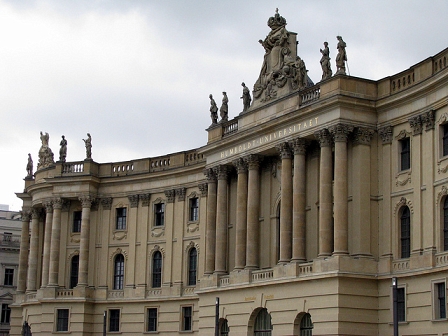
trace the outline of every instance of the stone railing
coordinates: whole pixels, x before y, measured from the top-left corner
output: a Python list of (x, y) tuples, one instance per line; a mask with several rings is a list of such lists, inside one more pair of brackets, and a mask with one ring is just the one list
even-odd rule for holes
[(124, 296), (124, 291), (122, 290), (112, 290), (114, 291), (109, 291), (108, 294), (108, 298), (123, 298)]
[(56, 293), (56, 296), (59, 297), (73, 297), (74, 293), (73, 295), (73, 290), (62, 289), (58, 289)]
[(412, 68), (408, 70), (399, 74), (400, 75), (393, 76), (391, 79), (391, 87), (390, 89), (391, 93), (394, 93), (402, 90), (414, 84), (415, 80), (415, 76), (414, 69)]
[(435, 258), (436, 260), (436, 266), (444, 266), (448, 265), (448, 252), (444, 252), (442, 253), (436, 254)]
[(1, 247), (18, 248), (20, 247), (20, 236), (11, 234), (0, 233), (0, 245)]
[(234, 120), (236, 119), (229, 121), (228, 123), (223, 126), (223, 136), (225, 136), (234, 133), (238, 131), (238, 120)]
[(274, 275), (274, 271), (271, 269), (267, 269), (269, 270), (264, 270), (256, 271), (252, 272), (252, 282), (256, 282), (268, 280), (273, 279)]
[(394, 261), (392, 267), (394, 272), (397, 272), (409, 270), (409, 260), (401, 260), (399, 261)]
[(219, 282), (220, 280), (219, 285), (221, 287), (228, 286), (230, 283), (230, 277), (227, 275), (223, 276), (221, 276)]
[(204, 155), (199, 153), (195, 150), (191, 151), (189, 151), (185, 153), (185, 165), (189, 165), (198, 163), (199, 162), (204, 161)]
[(190, 296), (195, 294), (194, 291), (195, 291), (195, 287), (184, 287), (182, 293), (183, 296)]
[(84, 163), (82, 162), (67, 162), (62, 164), (62, 174), (77, 173), (83, 173), (84, 171)]
[(123, 162), (121, 163), (117, 163), (112, 165), (112, 173), (115, 175), (117, 175), (121, 173), (127, 175), (125, 174), (132, 173), (134, 170), (134, 166), (133, 162)]
[(162, 290), (160, 289), (151, 289), (146, 291), (146, 297), (156, 297), (161, 296), (162, 292)]
[(316, 85), (299, 92), (300, 97), (300, 101), (299, 105), (302, 106), (307, 105), (315, 101), (319, 100), (320, 96), (320, 86)]
[(26, 302), (35, 301), (36, 301), (37, 294), (35, 293), (29, 293), (27, 294), (26, 295)]
[(165, 157), (160, 157), (151, 159), (150, 164), (150, 169), (151, 171), (156, 170), (163, 170), (170, 167), (171, 161), (171, 160), (170, 156), (163, 156)]
[(300, 264), (299, 269), (299, 274), (302, 275), (308, 275), (313, 273), (313, 264), (311, 261), (310, 263), (302, 264)]

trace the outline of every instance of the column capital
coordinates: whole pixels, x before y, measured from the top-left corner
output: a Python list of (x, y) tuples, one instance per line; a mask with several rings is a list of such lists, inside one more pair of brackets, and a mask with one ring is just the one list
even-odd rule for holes
[(56, 209), (62, 209), (64, 202), (65, 201), (61, 198), (53, 198), (52, 203), (53, 201), (53, 208)]
[(391, 126), (385, 126), (378, 129), (378, 132), (382, 140), (383, 145), (392, 143), (393, 127)]
[(145, 193), (147, 194), (139, 194), (138, 197), (140, 198), (138, 199), (142, 201), (142, 206), (146, 206), (145, 207), (149, 206), (150, 198), (151, 194), (149, 193)]
[(348, 136), (353, 130), (354, 128), (353, 126), (345, 124), (339, 124), (329, 127), (329, 132), (333, 135), (335, 143), (336, 142), (347, 142)]
[(30, 210), (32, 219), (37, 219), (39, 218), (41, 214), (41, 210), (36, 208), (33, 208)]
[(106, 197), (108, 198), (101, 198), (101, 200), (100, 201), (102, 206), (104, 210), (109, 210), (111, 209), (112, 199), (111, 197)]
[(284, 142), (276, 146), (276, 150), (278, 151), (282, 160), (285, 159), (291, 159), (292, 155), (292, 152), (288, 142)]
[(186, 192), (186, 188), (185, 187), (183, 188), (179, 188), (175, 190), (176, 196), (178, 197), (178, 201), (184, 201), (185, 199)]
[(206, 183), (201, 183), (197, 185), (199, 186), (198, 187), (201, 194), (201, 196), (207, 196), (208, 190), (208, 184)]
[(408, 119), (409, 122), (411, 127), (413, 130), (413, 134), (414, 136), (419, 135), (422, 133), (422, 119), (420, 115), (418, 115)]
[(91, 208), (92, 204), (95, 199), (95, 198), (90, 195), (81, 195), (83, 196), (79, 196), (79, 201), (81, 202), (82, 208)]
[(315, 132), (314, 135), (318, 141), (320, 145), (320, 147), (327, 147), (331, 146), (332, 142), (332, 138), (330, 132), (327, 130), (329, 129), (323, 129)]
[(21, 218), (22, 218), (22, 222), (29, 222), (31, 218), (31, 211), (29, 210), (22, 210), (21, 212), (20, 210)]
[(308, 144), (306, 140), (302, 138), (295, 138), (289, 142), (289, 144), (293, 151), (294, 155), (305, 155), (306, 153), (306, 148)]
[(239, 158), (231, 162), (236, 167), (237, 173), (238, 174), (239, 174), (247, 172), (247, 164), (243, 158)]
[(213, 168), (213, 170), (218, 180), (227, 180), (229, 172), (230, 172), (230, 167), (226, 165), (220, 165), (218, 166)]
[(248, 166), (248, 169), (251, 170), (257, 169), (258, 170), (261, 164), (262, 158), (260, 155), (254, 154), (247, 155), (249, 156), (244, 157), (244, 159)]
[(354, 143), (357, 144), (370, 145), (371, 140), (374, 133), (374, 130), (370, 128), (362, 127), (356, 127), (356, 128), (354, 132)]
[(129, 195), (127, 196), (130, 203), (131, 208), (135, 208), (138, 207), (139, 199), (139, 195), (137, 194), (133, 194), (135, 195)]
[(431, 111), (426, 112), (421, 115), (422, 123), (423, 123), (427, 126), (425, 126), (425, 131), (430, 131), (428, 130), (434, 129), (435, 125), (435, 111), (433, 110), (429, 110)]
[(206, 170), (205, 168), (203, 172), (209, 182), (217, 181), (216, 180), (217, 178), (215, 173), (213, 169), (214, 168), (207, 168)]
[(42, 204), (44, 208), (46, 213), (49, 214), (47, 213), (52, 213), (53, 211), (53, 205), (51, 200), (47, 200), (42, 203)]
[(173, 189), (168, 189), (170, 190), (165, 190), (164, 193), (167, 199), (167, 203), (173, 203), (175, 198), (175, 190)]

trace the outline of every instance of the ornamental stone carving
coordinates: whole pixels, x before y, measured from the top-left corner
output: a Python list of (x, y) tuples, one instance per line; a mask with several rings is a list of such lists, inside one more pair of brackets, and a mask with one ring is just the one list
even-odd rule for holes
[(348, 136), (353, 130), (354, 128), (353, 126), (344, 124), (338, 124), (333, 126), (329, 127), (329, 131), (333, 136), (335, 142), (347, 142)]
[(169, 190), (165, 190), (164, 193), (167, 199), (167, 203), (173, 203), (175, 199), (175, 190), (171, 189)]
[(397, 210), (403, 206), (408, 206), (409, 209), (412, 215), (414, 213), (413, 209), (413, 205), (411, 201), (406, 199), (405, 197), (401, 197), (400, 201), (396, 203), (396, 204), (394, 208), (394, 216), (396, 216), (397, 212)]
[(207, 196), (208, 190), (208, 184), (206, 183), (200, 183), (199, 185), (198, 183), (198, 188), (201, 194), (201, 196)]
[(208, 181), (216, 181), (217, 178), (215, 173), (213, 169), (214, 168), (208, 168), (203, 171), (204, 175), (206, 176)]
[(186, 188), (179, 188), (175, 190), (176, 194), (177, 198), (178, 196), (178, 201), (184, 201), (185, 199), (186, 192)]
[(358, 127), (354, 130), (353, 137), (354, 144), (370, 145), (372, 137), (374, 133), (374, 130), (369, 128), (363, 127)]
[(33, 162), (30, 152), (28, 155), (28, 159), (26, 168), (27, 172), (27, 178), (32, 178), (33, 176)]
[(425, 131), (428, 131), (434, 129), (435, 125), (435, 111), (433, 110), (429, 110), (431, 111), (426, 112), (421, 115), (422, 123), (425, 124)]
[(143, 201), (142, 202), (142, 206), (146, 207), (149, 206), (150, 200), (150, 196), (152, 195), (148, 193), (146, 194), (140, 194), (139, 196), (139, 200)]
[(101, 198), (101, 204), (104, 210), (110, 210), (111, 208), (112, 202), (112, 198), (110, 197), (106, 198)]
[(210, 115), (212, 122), (212, 126), (217, 124), (218, 120), (218, 116), (217, 111), (218, 113), (218, 108), (214, 99), (213, 98), (212, 94), (210, 94), (209, 97), (211, 106), (210, 107)]
[(328, 129), (321, 129), (323, 130), (316, 131), (314, 134), (320, 145), (320, 147), (327, 147), (332, 145), (332, 137)]
[(413, 130), (413, 134), (414, 136), (418, 135), (422, 133), (422, 120), (420, 116), (419, 115), (411, 118), (409, 120), (410, 125)]
[(263, 159), (262, 156), (256, 154), (252, 154), (245, 157), (244, 158), (245, 162), (247, 163), (249, 171), (250, 170), (254, 170), (259, 169), (262, 159)]
[(95, 198), (90, 195), (84, 195), (79, 197), (79, 201), (81, 202), (82, 208), (91, 208), (93, 202)]
[(290, 147), (293, 151), (294, 155), (305, 155), (306, 153), (306, 148), (308, 144), (308, 143), (305, 139), (301, 138), (296, 138), (289, 142), (289, 145)]
[(241, 158), (235, 159), (237, 160), (232, 161), (232, 163), (235, 167), (237, 171), (237, 174), (239, 174), (247, 172), (247, 163)]
[(392, 126), (384, 126), (386, 127), (379, 128), (378, 132), (382, 140), (383, 145), (387, 144), (391, 144), (392, 142), (393, 129)]
[(41, 130), (40, 134), (40, 138), (42, 143), (41, 147), (39, 151), (39, 160), (37, 168), (37, 170), (51, 166), (54, 164), (54, 155), (50, 147), (49, 146), (49, 134), (47, 133), (44, 134)]
[(135, 208), (138, 207), (139, 197), (139, 195), (128, 195), (128, 199), (130, 203), (131, 208)]
[(43, 204), (42, 204), (44, 208), (46, 213), (48, 214), (53, 212), (53, 208), (51, 200), (46, 200), (48, 201), (43, 202)]
[(226, 165), (220, 165), (218, 166), (213, 168), (214, 172), (216, 175), (218, 180), (227, 180), (230, 171), (230, 167)]
[(62, 198), (53, 198), (52, 203), (54, 209), (62, 209), (63, 206), (65, 202), (64, 201)]
[(276, 149), (279, 153), (281, 159), (291, 159), (292, 155), (292, 152), (290, 147), (287, 141), (276, 146)]
[(328, 46), (328, 42), (324, 42), (324, 49), (320, 49), (322, 56), (320, 61), (322, 69), (323, 74), (322, 75), (322, 80), (329, 79), (332, 75), (332, 73), (330, 59), (329, 54), (330, 56), (330, 51)]
[(20, 213), (21, 216), (22, 222), (29, 222), (31, 218), (31, 212), (28, 210), (24, 210), (20, 211)]

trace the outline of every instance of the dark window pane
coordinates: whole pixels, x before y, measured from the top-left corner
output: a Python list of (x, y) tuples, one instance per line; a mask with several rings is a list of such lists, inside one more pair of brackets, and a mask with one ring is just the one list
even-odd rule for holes
[(161, 287), (162, 264), (162, 256), (161, 252), (157, 251), (156, 251), (153, 256), (152, 275), (152, 287), (156, 288)]
[(1, 318), (0, 322), (3, 324), (9, 324), (10, 322), (10, 318), (11, 310), (8, 304), (2, 304)]
[(78, 282), (79, 266), (79, 255), (76, 255), (72, 257), (71, 262), (70, 284), (70, 286), (69, 288), (71, 289), (77, 286)]
[(58, 309), (57, 312), (57, 322), (56, 331), (68, 331), (69, 314), (69, 310), (67, 309)]
[(192, 248), (189, 252), (189, 266), (188, 271), (189, 269), (188, 276), (188, 285), (190, 286), (194, 286), (196, 285), (197, 267), (197, 252), (196, 248)]
[(401, 222), (401, 237), (400, 235), (401, 243), (401, 258), (409, 258), (410, 256), (410, 212), (408, 207), (404, 207), (400, 220)]
[(163, 226), (164, 224), (164, 203), (158, 203), (160, 204), (155, 204), (155, 226)]
[(4, 285), (7, 286), (13, 286), (14, 273), (14, 269), (5, 268)]
[(157, 331), (157, 308), (149, 308), (148, 311), (148, 330), (146, 331)]
[(120, 310), (118, 309), (112, 309), (110, 310), (109, 311), (109, 331), (112, 332), (117, 332), (119, 331), (120, 321)]
[(266, 308), (262, 308), (259, 312), (256, 318), (254, 326), (254, 335), (264, 336), (268, 336), (271, 335), (272, 328), (271, 317)]
[(444, 217), (443, 236), (443, 247), (444, 251), (448, 251), (448, 197), (446, 197), (444, 203)]
[(116, 211), (116, 229), (119, 230), (126, 230), (126, 217), (127, 209), (125, 208), (117, 208)]
[(400, 139), (401, 147), (401, 171), (410, 169), (410, 138), (405, 138), (401, 140)]
[(448, 124), (444, 124), (443, 127), (443, 156), (444, 156), (448, 155)]
[(183, 329), (184, 331), (188, 331), (192, 330), (192, 307), (184, 307), (182, 308), (183, 314)]
[(446, 294), (445, 283), (437, 283), (436, 286), (437, 294), (438, 314), (437, 318), (442, 319), (446, 318)]
[(82, 215), (82, 211), (75, 211), (73, 215), (73, 231), (74, 233), (78, 233), (81, 232), (81, 225)]
[(190, 216), (189, 220), (192, 221), (197, 221), (198, 219), (199, 202), (198, 198), (193, 198), (191, 199), (190, 200)]
[(397, 302), (398, 320), (399, 322), (403, 322), (406, 321), (405, 316), (405, 292), (404, 288), (397, 288)]
[(118, 290), (124, 289), (123, 288), (124, 274), (124, 258), (122, 254), (120, 254), (116, 256), (114, 266), (114, 284), (113, 289)]

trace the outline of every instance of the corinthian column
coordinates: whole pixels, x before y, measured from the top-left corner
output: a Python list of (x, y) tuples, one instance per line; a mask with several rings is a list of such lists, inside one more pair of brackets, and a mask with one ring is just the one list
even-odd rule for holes
[(62, 198), (54, 198), (53, 201), (53, 212), (52, 235), (50, 254), (49, 277), (49, 282), (48, 286), (57, 287), (58, 285), (58, 273), (59, 263), (60, 245), (61, 223), (61, 211), (63, 203)]
[(207, 169), (203, 172), (207, 177), (208, 182), (207, 187), (207, 215), (206, 238), (206, 243), (205, 269), (204, 274), (209, 275), (213, 273), (215, 268), (215, 260), (216, 238), (216, 219), (217, 197), (217, 185), (216, 176), (212, 169)]
[(39, 223), (40, 211), (33, 208), (31, 211), (32, 220), (31, 225), (30, 251), (28, 262), (27, 287), (27, 291), (36, 291), (37, 277), (38, 250), (39, 242), (39, 238), (38, 234), (39, 230), (38, 223)]
[(41, 287), (46, 287), (48, 283), (49, 275), (50, 251), (52, 236), (52, 226), (53, 216), (52, 212), (53, 210), (51, 201), (48, 201), (43, 204), (46, 214), (45, 226), (44, 237), (43, 257), (42, 266), (42, 280)]
[(217, 201), (216, 224), (216, 244), (215, 267), (215, 273), (222, 274), (226, 273), (227, 247), (228, 224), (227, 221), (227, 182), (229, 167), (224, 165), (221, 165), (215, 168), (215, 172), (217, 176), (218, 181), (217, 192)]
[(29, 244), (30, 235), (29, 233), (30, 219), (31, 215), (30, 211), (22, 211), (22, 224), (21, 237), (19, 257), (18, 284), (17, 282), (17, 292), (24, 293), (26, 289), (27, 273), (28, 268)]
[(82, 205), (81, 228), (80, 248), (79, 259), (79, 269), (78, 286), (88, 287), (88, 272), (89, 250), (90, 221), (90, 216), (91, 206), (93, 199), (90, 195), (78, 197)]
[(236, 167), (238, 176), (237, 187), (236, 231), (235, 254), (235, 270), (244, 269), (246, 260), (246, 245), (247, 223), (247, 190), (248, 186), (247, 175), (247, 165), (242, 158), (233, 161), (233, 165)]
[(245, 269), (255, 269), (259, 268), (259, 213), (260, 193), (259, 170), (261, 158), (257, 155), (250, 155), (244, 158), (248, 165), (248, 183), (247, 218), (247, 239), (246, 262)]
[(306, 140), (298, 138), (289, 143), (293, 149), (294, 155), (293, 194), (293, 232), (292, 261), (298, 262), (302, 262), (306, 261), (306, 174), (306, 163), (305, 159), (306, 149)]
[(347, 173), (347, 140), (349, 133), (353, 131), (353, 126), (339, 124), (330, 128), (330, 132), (333, 134), (335, 143), (335, 157), (334, 180), (334, 255), (348, 255), (348, 196)]
[(333, 233), (332, 235), (333, 217), (332, 190), (332, 161), (331, 136), (327, 129), (324, 129), (313, 133), (318, 140), (321, 148), (320, 153), (319, 200), (319, 257), (330, 256), (332, 252)]
[(293, 189), (292, 182), (292, 154), (288, 143), (283, 143), (276, 147), (281, 157), (282, 164), (281, 177), (281, 193), (280, 216), (280, 254), (279, 263), (286, 263), (291, 260), (292, 252), (292, 210), (293, 206), (292, 189)]

